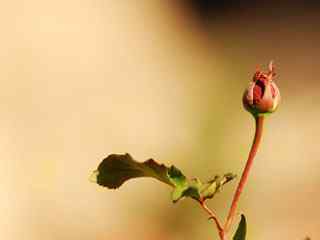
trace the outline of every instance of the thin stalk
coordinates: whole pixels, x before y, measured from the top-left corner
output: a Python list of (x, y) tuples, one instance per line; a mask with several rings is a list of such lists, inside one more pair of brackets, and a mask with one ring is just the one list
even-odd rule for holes
[(233, 200), (231, 205), (227, 219), (223, 229), (225, 233), (227, 233), (234, 219), (236, 212), (238, 203), (242, 192), (248, 179), (248, 176), (255, 156), (257, 152), (262, 135), (263, 129), (264, 116), (255, 116), (255, 134), (254, 138), (245, 168), (244, 168), (240, 181), (234, 194)]
[(213, 211), (206, 205), (204, 200), (202, 200), (199, 202), (201, 206), (208, 214), (210, 216), (209, 219), (212, 219), (214, 221), (217, 228), (219, 234), (220, 240), (225, 240), (225, 236), (223, 227), (220, 223), (217, 217)]

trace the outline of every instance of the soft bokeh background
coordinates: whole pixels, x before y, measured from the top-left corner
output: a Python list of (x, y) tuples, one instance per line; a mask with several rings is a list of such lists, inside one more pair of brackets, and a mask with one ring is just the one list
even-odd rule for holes
[[(189, 176), (201, 176), (204, 180), (213, 175), (232, 171), (239, 174), (245, 162), (253, 133), (253, 119), (241, 107), (241, 96), (257, 65), (275, 61), (279, 73), (277, 83), (281, 90), (283, 101), (277, 113), (268, 119), (262, 146), (258, 154), (250, 180), (240, 203), (240, 211), (246, 214), (249, 224), (249, 239), (303, 239), (307, 234), (314, 239), (320, 239), (320, 180), (319, 139), (320, 135), (319, 60), (320, 49), (319, 6), (305, 2), (298, 4), (291, 1), (278, 2), (274, 1), (248, 2), (240, 4), (213, 1), (127, 0), (122, 1), (94, 0), (33, 0), (25, 1), (14, 0), (0, 2), (0, 67), (1, 90), (0, 113), (0, 185), (0, 238), (8, 240), (87, 240), (187, 240), (216, 238), (216, 232), (204, 213), (190, 199), (174, 205), (170, 201), (168, 187), (150, 179), (132, 180), (116, 191), (103, 189), (87, 181), (89, 174), (107, 154), (128, 152), (141, 161), (151, 157), (167, 164), (176, 164)], [(221, 218), (226, 215), (232, 192), (236, 185), (235, 181), (209, 204)]]

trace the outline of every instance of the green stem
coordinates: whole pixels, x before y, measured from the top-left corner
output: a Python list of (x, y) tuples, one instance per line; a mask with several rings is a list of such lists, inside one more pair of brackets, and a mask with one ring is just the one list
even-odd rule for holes
[(234, 195), (233, 199), (229, 212), (226, 222), (224, 226), (224, 232), (226, 233), (228, 232), (233, 221), (236, 213), (237, 207), (240, 197), (241, 194), (248, 179), (248, 176), (253, 163), (254, 158), (257, 152), (262, 135), (263, 128), (264, 116), (255, 116), (255, 120), (256, 126), (254, 139), (251, 148), (246, 165), (244, 169), (239, 183)]

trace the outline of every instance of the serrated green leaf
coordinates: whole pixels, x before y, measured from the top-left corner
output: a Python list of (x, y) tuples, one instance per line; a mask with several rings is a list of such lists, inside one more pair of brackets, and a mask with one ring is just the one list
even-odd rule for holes
[(113, 189), (120, 187), (126, 181), (134, 178), (145, 177), (149, 177), (154, 178), (173, 187), (172, 197), (172, 201), (176, 202), (185, 197), (189, 197), (199, 201), (205, 200), (211, 198), (219, 191), (223, 185), (233, 179), (236, 175), (227, 174), (222, 177), (216, 176), (213, 180), (203, 183), (198, 179), (189, 180), (185, 176), (179, 169), (174, 166), (169, 168), (162, 164), (157, 163), (152, 159), (142, 162), (135, 161), (129, 154), (111, 154), (100, 163), (97, 170), (94, 171), (90, 178), (93, 181), (100, 185)]
[(168, 172), (167, 174), (170, 181), (173, 184), (174, 188), (174, 189), (172, 193), (172, 198), (173, 202), (176, 202), (183, 197), (183, 193), (188, 187), (188, 183), (186, 178), (182, 173), (180, 170), (173, 166), (168, 170)]
[(241, 215), (241, 219), (237, 230), (233, 238), (233, 240), (245, 240), (246, 236), (247, 229), (246, 224), (246, 219), (244, 215)]
[(175, 186), (183, 187), (184, 186), (187, 184), (187, 179), (179, 169), (174, 166), (171, 166), (168, 170), (167, 175), (171, 183)]
[(128, 154), (111, 154), (100, 163), (97, 170), (94, 171), (90, 178), (93, 181), (100, 185), (113, 189), (120, 187), (124, 182), (128, 180), (133, 178), (146, 177), (151, 177), (172, 186), (172, 184), (167, 174), (168, 169), (164, 164), (159, 164), (152, 159), (146, 161), (141, 163), (136, 161)]

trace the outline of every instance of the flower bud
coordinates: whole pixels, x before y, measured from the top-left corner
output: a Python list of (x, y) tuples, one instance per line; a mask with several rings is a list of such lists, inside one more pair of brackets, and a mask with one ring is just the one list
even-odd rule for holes
[(246, 110), (253, 114), (255, 116), (274, 112), (278, 106), (280, 99), (280, 93), (278, 88), (274, 82), (273, 79), (275, 75), (274, 67), (272, 61), (269, 64), (269, 70), (266, 74), (257, 69), (252, 81), (244, 93), (243, 98), (243, 104)]

